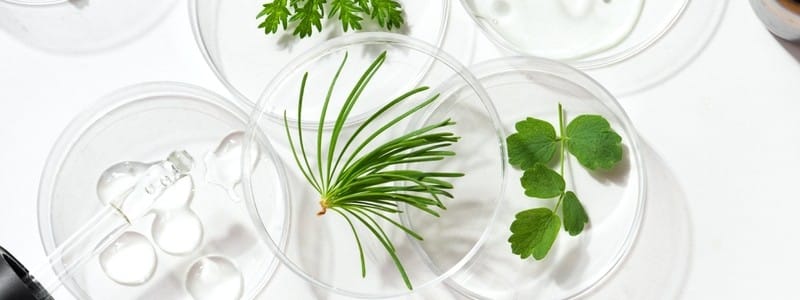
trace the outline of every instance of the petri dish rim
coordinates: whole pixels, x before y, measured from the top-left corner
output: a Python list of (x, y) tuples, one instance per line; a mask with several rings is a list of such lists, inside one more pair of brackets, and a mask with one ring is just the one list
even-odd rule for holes
[[(103, 96), (69, 122), (56, 141), (49, 154), (41, 175), (37, 200), (37, 221), (41, 245), (47, 256), (56, 248), (53, 226), (51, 219), (52, 192), (57, 178), (66, 159), (72, 151), (76, 143), (82, 138), (84, 133), (98, 121), (114, 111), (137, 101), (153, 97), (180, 97), (191, 98), (212, 104), (240, 117), (243, 125), (247, 123), (248, 114), (244, 109), (250, 106), (230, 101), (216, 93), (201, 87), (185, 83), (164, 81), (165, 82), (145, 82), (121, 88)], [(279, 265), (278, 257), (273, 257), (264, 273), (264, 277), (259, 280), (253, 288), (243, 291), (245, 296), (255, 297), (268, 285)], [(66, 278), (63, 283), (70, 293), (80, 299), (91, 299), (72, 278)], [(281, 161), (276, 158), (270, 144), (263, 144), (267, 149), (268, 157), (274, 165), (278, 174), (283, 174), (284, 170)], [(287, 190), (286, 182), (278, 178), (282, 192)], [(282, 247), (287, 243), (287, 237), (283, 236), (280, 242)], [(53, 265), (53, 269), (61, 269), (60, 265)]]
[(8, 3), (21, 5), (36, 6), (43, 6), (64, 3), (70, 1), (68, 0), (42, 0), (38, 1), (34, 0), (33, 1), (29, 0), (0, 0), (0, 1), (4, 1)]
[[(620, 247), (612, 259), (612, 263), (608, 267), (596, 280), (564, 299), (576, 299), (586, 295), (596, 288), (602, 285), (624, 262), (636, 241), (642, 225), (642, 219), (646, 206), (647, 183), (645, 162), (640, 151), (640, 138), (626, 112), (613, 95), (604, 87), (586, 73), (565, 63), (544, 58), (529, 56), (516, 56), (489, 60), (475, 64), (469, 68), (480, 82), (485, 78), (509, 72), (531, 72), (556, 76), (582, 87), (592, 86), (602, 98), (595, 99), (615, 115), (619, 120), (623, 130), (630, 139), (628, 143), (639, 174), (637, 181), (639, 187), (636, 199), (635, 215)], [(452, 281), (446, 280), (446, 284), (463, 295), (472, 299), (486, 299), (482, 295), (472, 292)], [(577, 80), (564, 78), (558, 74), (569, 74), (576, 76)], [(493, 86), (484, 85), (489, 91)], [(499, 106), (496, 100), (494, 105)], [(510, 169), (510, 165), (505, 168)], [(507, 159), (503, 162), (508, 163)]]
[[(672, 29), (676, 23), (680, 20), (692, 0), (683, 0), (681, 6), (669, 20), (665, 26), (646, 39), (619, 52), (604, 56), (602, 55), (610, 50), (609, 49), (603, 50), (596, 54), (590, 54), (582, 58), (558, 60), (581, 70), (588, 70), (609, 67), (633, 57), (644, 51), (652, 46)], [(499, 36), (487, 23), (487, 21), (478, 18), (475, 13), (466, 2), (468, 0), (460, 0), (462, 6), (469, 15), (472, 20), (480, 27), (485, 36), (490, 39), (493, 43), (517, 55), (527, 55), (527, 53)]]
[[(200, 19), (198, 11), (199, 7), (197, 2), (203, 0), (189, 0), (188, 8), (190, 21), (194, 38), (206, 62), (217, 78), (234, 96), (250, 104), (255, 104), (242, 93), (239, 88), (235, 87), (227, 78), (212, 57), (211, 52), (207, 46), (207, 42), (203, 34), (203, 30), (200, 25)], [(449, 28), (450, 21), (451, 3), (449, 0), (441, 0), (443, 10), (439, 27), (441, 29), (437, 37), (436, 43), (437, 47), (441, 47), (444, 41), (447, 32)]]
[[(493, 104), (477, 78), (465, 67), (453, 57), (434, 46), (426, 43), (400, 34), (377, 32), (367, 32), (348, 35), (329, 40), (300, 55), (276, 75), (261, 95), (248, 125), (245, 142), (243, 163), (247, 164), (251, 146), (257, 132), (261, 132), (258, 128), (262, 118), (267, 118), (267, 122), (282, 122), (282, 115), (270, 113), (264, 103), (292, 74), (314, 59), (335, 52), (352, 45), (377, 44), (400, 46), (427, 55), (434, 60), (447, 66), (470, 86), (479, 98), (491, 120), (498, 139), (499, 151), (505, 161), (505, 141), (499, 116)], [(346, 296), (367, 299), (377, 299), (401, 297), (410, 295), (418, 291), (445, 281), (451, 276), (470, 263), (489, 236), (489, 226), (481, 233), (480, 237), (467, 253), (453, 266), (433, 279), (416, 286), (413, 291), (405, 291), (392, 294), (383, 294), (375, 295), (346, 290), (335, 287), (308, 274), (279, 249), (271, 235), (261, 225), (259, 231), (275, 254), (289, 270), (306, 281), (317, 287)], [(257, 207), (252, 185), (252, 178), (250, 170), (243, 168), (243, 191), (249, 206)], [(487, 223), (491, 224), (497, 220), (498, 208), (502, 199), (493, 204), (491, 215)], [(503, 186), (500, 190), (500, 196), (504, 193), (504, 183), (507, 177), (508, 168), (502, 163), (500, 175)], [(255, 213), (258, 209), (251, 209), (256, 224), (263, 223), (263, 218)], [(287, 230), (292, 224), (284, 227), (283, 235), (288, 237)], [(414, 245), (416, 251), (420, 250)]]

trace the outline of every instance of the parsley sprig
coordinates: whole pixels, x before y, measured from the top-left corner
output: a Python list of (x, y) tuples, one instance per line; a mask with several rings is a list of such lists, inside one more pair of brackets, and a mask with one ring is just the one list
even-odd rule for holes
[[(556, 239), (562, 224), (562, 220), (558, 213), (560, 207), (564, 229), (572, 236), (579, 235), (589, 221), (589, 217), (579, 199), (574, 192), (566, 190), (566, 184), (564, 177), (566, 155), (570, 153), (577, 158), (580, 164), (591, 170), (613, 168), (622, 158), (621, 138), (611, 127), (606, 119), (598, 115), (579, 115), (566, 126), (564, 113), (560, 103), (558, 107), (559, 121), (559, 137), (552, 125), (545, 121), (533, 118), (528, 118), (515, 124), (517, 132), (507, 137), (509, 164), (524, 171), (520, 181), (526, 196), (545, 199), (558, 198), (553, 210), (543, 207), (526, 210), (517, 213), (510, 229), (511, 235), (508, 240), (514, 253), (524, 259), (533, 256), (537, 261), (545, 258)], [(559, 155), (560, 172), (553, 171), (548, 165), (553, 159), (557, 151)]]
[(304, 96), (308, 73), (303, 76), (298, 102), (296, 137), (292, 136), (288, 119), (284, 111), (284, 125), (288, 141), (296, 164), (307, 181), (320, 195), (318, 217), (332, 210), (346, 220), (353, 234), (360, 257), (362, 278), (366, 276), (366, 268), (361, 241), (356, 225), (361, 225), (378, 240), (390, 256), (408, 289), (413, 289), (407, 274), (383, 225), (394, 226), (417, 240), (423, 240), (422, 236), (393, 219), (405, 208), (420, 210), (436, 217), (440, 216), (437, 210), (446, 209), (441, 199), (454, 197), (447, 191), (454, 187), (447, 179), (464, 176), (460, 173), (436, 172), (414, 169), (415, 164), (443, 160), (456, 154), (446, 149), (459, 140), (456, 134), (440, 131), (455, 124), (452, 120), (446, 119), (389, 139), (385, 142), (376, 145), (376, 139), (386, 135), (387, 131), (435, 101), (439, 95), (435, 95), (408, 110), (399, 113), (384, 124), (373, 124), (403, 102), (429, 88), (424, 86), (414, 89), (390, 101), (369, 117), (348, 137), (343, 135), (344, 125), (361, 94), (387, 58), (384, 51), (368, 68), (354, 86), (340, 109), (330, 134), (327, 149), (323, 148), (323, 129), (332, 93), (337, 84), (337, 80), (347, 60), (346, 54), (330, 85), (322, 107), (316, 134), (316, 164), (309, 163), (308, 147), (302, 133), (301, 120)]
[(328, 18), (336, 18), (342, 23), (342, 30), (346, 32), (351, 29), (356, 30), (362, 30), (365, 20), (376, 22), (383, 28), (390, 30), (401, 27), (404, 23), (403, 10), (401, 4), (394, 0), (331, 0), (329, 4), (327, 0), (274, 0), (263, 5), (263, 10), (257, 15), (257, 19), (264, 18), (257, 28), (262, 28), (266, 34), (275, 34), (280, 28), (287, 30), (292, 27), (294, 28), (292, 34), (301, 38), (311, 36), (315, 28), (319, 33), (322, 29), (322, 22), (328, 10)]

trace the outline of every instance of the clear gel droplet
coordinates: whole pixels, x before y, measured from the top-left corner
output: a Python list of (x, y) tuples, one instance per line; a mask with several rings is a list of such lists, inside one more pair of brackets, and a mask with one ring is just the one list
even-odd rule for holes
[(108, 278), (120, 284), (124, 285), (133, 286), (140, 285), (148, 281), (153, 275), (155, 271), (157, 263), (157, 257), (154, 249), (146, 237), (136, 232), (126, 232), (115, 241), (99, 255), (99, 260), (101, 267)]
[(128, 161), (113, 165), (103, 172), (98, 181), (97, 188), (97, 193), (100, 200), (105, 204), (118, 204), (136, 185), (139, 179), (148, 169), (153, 164), (149, 164), (138, 162), (132, 162)]
[(201, 242), (203, 237), (203, 229), (202, 224), (199, 218), (192, 210), (187, 208), (171, 210), (158, 211), (151, 227), (151, 234), (157, 246), (165, 252), (174, 255), (182, 255), (190, 253), (197, 249)]
[[(206, 181), (220, 186), (227, 191), (229, 195), (233, 200), (238, 202), (240, 198), (235, 191), (237, 187), (241, 182), (242, 164), (243, 159), (242, 155), (244, 150), (245, 133), (240, 131), (234, 132), (225, 137), (214, 151), (209, 153), (205, 158), (206, 168)], [(251, 147), (250, 160), (255, 162), (252, 168), (255, 168), (255, 163), (257, 163), (260, 155), (257, 147)]]
[(243, 282), (242, 274), (234, 264), (226, 258), (219, 256), (207, 256), (200, 259), (191, 266), (188, 272), (186, 280), (186, 287), (191, 296), (196, 300), (233, 300), (238, 299), (242, 296)]

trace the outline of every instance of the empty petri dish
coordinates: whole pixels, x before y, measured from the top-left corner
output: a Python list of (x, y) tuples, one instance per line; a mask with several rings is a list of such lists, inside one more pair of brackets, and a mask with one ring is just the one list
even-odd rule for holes
[[(488, 238), (487, 229), (494, 219), (495, 209), (500, 202), (505, 178), (505, 165), (498, 117), (484, 90), (471, 74), (453, 58), (434, 46), (399, 34), (379, 33), (358, 33), (333, 39), (299, 56), (271, 81), (252, 116), (249, 132), (266, 134), (281, 158), (287, 162), (287, 181), (291, 192), (289, 225), (282, 232), (263, 227), (261, 232), (284, 265), (315, 290), (347, 297), (375, 298), (412, 296), (438, 287), (454, 273), (474, 262), (475, 255)], [(456, 123), (445, 129), (461, 138), (446, 148), (456, 155), (420, 164), (397, 165), (392, 169), (375, 169), (377, 176), (392, 176), (379, 170), (417, 170), (438, 173), (458, 172), (465, 175), (446, 179), (453, 187), (447, 191), (453, 197), (442, 196), (440, 200), (447, 209), (430, 208), (441, 216), (419, 216), (415, 224), (405, 223), (407, 227), (423, 233), (420, 241), (390, 222), (402, 224), (404, 213), (417, 209), (401, 205), (405, 201), (398, 201), (397, 208), (403, 212), (387, 211), (371, 214), (378, 224), (363, 222), (343, 206), (330, 205), (325, 199), (342, 199), (363, 190), (344, 178), (343, 173), (331, 172), (336, 181), (326, 180), (328, 186), (350, 186), (347, 193), (322, 196), (304, 176), (306, 158), (314, 170), (326, 169), (325, 162), (333, 162), (327, 151), (333, 140), (340, 141), (333, 153), (354, 154), (356, 146), (345, 149), (342, 145), (355, 135), (358, 145), (374, 132), (382, 132), (364, 146), (365, 153), (394, 138), (449, 118)], [(269, 179), (256, 172), (244, 172), (245, 200), (253, 205), (257, 223), (272, 220), (275, 212), (261, 207), (269, 205), (270, 195), (258, 189), (260, 182)], [(352, 90), (361, 96), (349, 109), (351, 117), (336, 124), (335, 120)], [(423, 89), (373, 119), (373, 113), (383, 111), (382, 106), (411, 90), (423, 86), (430, 89)], [(383, 124), (427, 100), (434, 99), (430, 104), (381, 131)], [(357, 85), (363, 73), (384, 55), (385, 59), (366, 85)], [(403, 76), (407, 67), (415, 71), (420, 64), (429, 64), (429, 72), (420, 78)], [(305, 143), (299, 159), (295, 160), (291, 143), (289, 136), (296, 142), (303, 135)], [(330, 95), (329, 109), (322, 113), (329, 86), (338, 72), (338, 78)], [(468, 87), (458, 91), (472, 97), (458, 97), (447, 88), (455, 84)], [(380, 189), (402, 186), (411, 182), (390, 182), (374, 187)], [(302, 112), (298, 103), (301, 86), (306, 73)], [(289, 236), (290, 243), (282, 250), (276, 237)], [(428, 263), (429, 257), (448, 257), (435, 266)], [(370, 230), (365, 224), (380, 225), (385, 234)], [(288, 294), (270, 284), (269, 294)], [(401, 264), (408, 279), (407, 284), (396, 264)], [(349, 169), (350, 163), (342, 160), (342, 169)], [(333, 132), (342, 132), (339, 139), (331, 138)], [(376, 201), (377, 197), (369, 196), (365, 201)], [(391, 247), (383, 245), (385, 240), (391, 241)], [(361, 254), (365, 263), (362, 271)], [(442, 112), (433, 118), (433, 112)]]
[[(565, 161), (564, 178), (568, 189), (576, 193), (588, 214), (590, 222), (581, 234), (572, 237), (561, 229), (550, 251), (542, 260), (524, 259), (514, 254), (508, 241), (511, 234), (510, 227), (518, 212), (541, 207), (553, 209), (557, 201), (527, 197), (520, 182), (523, 172), (510, 166), (497, 218), (488, 228), (488, 238), (469, 265), (455, 273), (447, 283), (453, 288), (474, 299), (572, 299), (592, 290), (619, 266), (636, 238), (645, 204), (645, 181), (644, 164), (640, 154), (638, 137), (623, 109), (605, 89), (585, 74), (569, 66), (550, 60), (528, 57), (512, 57), (483, 62), (470, 68), (492, 99), (502, 122), (502, 127), (505, 137), (515, 132), (515, 124), (530, 117), (546, 121), (552, 124), (559, 124), (558, 105), (563, 105), (566, 122), (580, 115), (602, 115), (622, 138), (623, 152), (622, 160), (614, 168), (604, 171), (589, 171), (570, 156)], [(445, 265), (449, 258), (432, 256), (429, 263), (435, 266)], [(426, 253), (431, 245), (419, 243)], [(452, 85), (455, 90), (469, 88)]]
[(724, 13), (728, 0), (714, 1), (696, 1), (690, 0), (668, 1), (619, 0), (544, 1), (526, 2), (499, 0), (484, 1), (472, 0), (461, 0), (463, 5), (490, 40), (512, 53), (537, 56), (560, 61), (587, 72), (617, 95), (631, 93), (644, 89), (664, 80), (682, 69), (702, 50), (713, 35)]
[(103, 50), (117, 46), (138, 38), (157, 24), (177, 2), (173, 0), (123, 0), (112, 3), (103, 1), (77, 0), (1, 0), (0, 5), (0, 30), (5, 31), (28, 45), (44, 50), (61, 53), (83, 53)]
[[(191, 0), (190, 5), (190, 12), (196, 40), (208, 63), (219, 79), (234, 95), (255, 103), (258, 99), (267, 83), (288, 63), (294, 60), (296, 56), (328, 40), (339, 36), (353, 33), (353, 31), (343, 32), (338, 20), (326, 18), (322, 32), (315, 32), (312, 36), (301, 39), (292, 36), (290, 32), (279, 31), (275, 34), (266, 35), (263, 29), (257, 28), (262, 20), (255, 18), (262, 9), (262, 5), (270, 0), (245, 1), (199, 0)], [(405, 12), (405, 26), (393, 31), (419, 39), (434, 45), (441, 45), (446, 33), (450, 11), (450, 0), (421, 1), (399, 0)], [(414, 76), (424, 73), (426, 69), (422, 68), (404, 71), (406, 76)], [(365, 27), (363, 31), (375, 31), (381, 29)]]
[[(217, 149), (231, 133), (245, 130), (248, 118), (243, 106), (199, 87), (177, 83), (162, 82), (140, 84), (122, 89), (108, 96), (73, 121), (66, 129), (52, 151), (43, 174), (39, 193), (38, 212), (41, 238), (46, 252), (50, 253), (76, 231), (88, 218), (107, 204), (98, 194), (109, 195), (126, 188), (114, 184), (113, 189), (97, 189), (98, 184), (107, 185), (113, 178), (106, 176), (98, 182), (105, 170), (116, 165), (113, 177), (129, 182), (128, 177), (137, 175), (141, 165), (160, 160), (173, 151), (184, 150), (195, 159), (189, 176), (172, 183), (161, 196), (169, 199), (157, 199), (150, 213), (134, 221), (128, 230), (147, 238), (144, 243), (155, 249), (158, 262), (154, 274), (131, 285), (120, 284), (108, 277), (97, 258), (92, 258), (63, 283), (77, 299), (193, 299), (186, 288), (191, 266), (202, 257), (215, 257), (235, 265), (241, 280), (240, 299), (253, 299), (271, 277), (278, 263), (266, 245), (262, 243), (245, 204), (230, 197), (229, 191), (204, 179), (208, 168), (201, 158)], [(273, 178), (271, 182), (262, 181), (260, 188), (271, 193), (270, 209), (275, 212), (274, 218), (261, 226), (281, 228), (285, 219), (279, 212), (283, 210), (283, 177), (281, 163), (273, 158), (269, 145), (260, 143), (258, 164), (253, 167), (260, 173)], [(71, 261), (70, 256), (52, 266), (56, 271)], [(126, 274), (125, 265), (115, 264), (115, 274)], [(279, 244), (285, 243), (285, 238), (276, 235)]]

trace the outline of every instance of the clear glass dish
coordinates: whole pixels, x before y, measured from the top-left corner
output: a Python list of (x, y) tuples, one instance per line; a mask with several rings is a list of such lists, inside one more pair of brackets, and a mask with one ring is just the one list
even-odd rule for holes
[[(258, 27), (260, 20), (256, 18), (266, 0), (229, 1), (215, 0), (191, 0), (190, 5), (190, 16), (196, 41), (206, 60), (221, 82), (236, 96), (254, 103), (259, 99), (264, 87), (286, 64), (294, 60), (296, 56), (330, 39), (353, 32), (343, 33), (339, 21), (327, 19), (322, 32), (316, 32), (310, 37), (298, 39), (285, 32), (280, 31), (276, 34), (267, 35)], [(425, 1), (399, 0), (406, 13), (406, 25), (399, 32), (434, 45), (441, 46), (447, 29), (450, 12), (450, 1), (444, 0)], [(407, 76), (414, 76), (425, 73), (425, 69), (407, 71), (415, 73)], [(365, 27), (365, 31), (372, 30)]]
[[(447, 283), (467, 296), (477, 299), (571, 299), (583, 295), (597, 286), (622, 263), (637, 236), (645, 205), (646, 173), (639, 146), (639, 140), (633, 126), (623, 110), (610, 93), (584, 73), (561, 63), (532, 57), (511, 57), (484, 62), (470, 68), (491, 97), (500, 116), (505, 137), (516, 131), (514, 125), (529, 116), (558, 124), (558, 103), (563, 104), (567, 122), (580, 114), (592, 114), (604, 116), (622, 137), (624, 159), (612, 170), (589, 172), (572, 157), (567, 161), (565, 175), (568, 189), (575, 191), (587, 211), (590, 221), (587, 228), (578, 236), (572, 237), (562, 230), (546, 258), (540, 261), (531, 259), (523, 260), (513, 254), (507, 240), (511, 234), (509, 228), (517, 212), (538, 207), (554, 208), (554, 201), (536, 199), (525, 196), (519, 180), (523, 172), (508, 166), (508, 180), (496, 220), (489, 228), (489, 238), (468, 266), (455, 273)], [(422, 247), (427, 251), (429, 245), (422, 243)]]
[[(491, 238), (486, 230), (495, 218), (495, 209), (500, 202), (505, 179), (504, 141), (500, 135), (498, 117), (484, 90), (471, 74), (454, 59), (433, 46), (398, 34), (378, 33), (358, 33), (333, 39), (296, 58), (272, 80), (259, 100), (257, 108), (251, 119), (251, 132), (262, 132), (270, 138), (281, 158), (287, 162), (287, 178), (291, 192), (289, 226), (280, 231), (263, 228), (263, 237), (288, 269), (317, 289), (347, 297), (376, 298), (411, 296), (437, 286), (464, 267), (473, 264), (477, 252), (486, 240)], [(449, 130), (462, 138), (451, 148), (458, 154), (439, 162), (426, 163), (422, 168), (429, 171), (463, 172), (466, 176), (452, 179), (454, 199), (444, 200), (447, 210), (441, 212), (441, 218), (415, 216), (414, 220), (402, 217), (405, 213), (386, 215), (423, 233), (424, 241), (418, 241), (392, 226), (384, 226), (410, 278), (414, 291), (407, 289), (388, 254), (371, 234), (360, 234), (366, 257), (366, 277), (362, 278), (358, 251), (352, 231), (339, 215), (332, 213), (318, 216), (320, 196), (303, 178), (292, 157), (283, 122), (283, 112), (287, 112), (289, 124), (297, 124), (297, 97), (302, 76), (308, 72), (301, 123), (302, 132), (309, 138), (318, 130), (322, 103), (329, 85), (346, 52), (349, 57), (333, 93), (327, 120), (321, 125), (326, 136), (331, 132), (331, 121), (342, 105), (342, 99), (365, 69), (382, 51), (387, 51), (386, 61), (363, 92), (342, 135), (347, 138), (377, 106), (419, 85), (432, 87), (409, 101), (418, 103), (437, 93), (441, 96), (432, 105), (400, 123), (378, 138), (382, 141), (407, 133), (424, 125), (441, 121), (443, 115), (452, 118), (457, 124)], [(256, 222), (270, 223), (275, 212), (262, 207), (269, 205), (270, 197), (257, 189), (265, 176), (244, 170), (245, 197), (253, 204)], [(422, 77), (403, 77), (407, 70), (417, 70), (427, 64), (429, 72)], [(276, 238), (288, 234), (290, 242), (285, 249), (281, 248)], [(307, 145), (308, 156), (313, 166), (316, 160), (316, 150)], [(391, 117), (406, 111), (410, 104), (392, 110)], [(467, 86), (457, 91), (449, 89), (451, 85)], [(291, 131), (295, 136), (298, 131), (295, 126)]]
[[(195, 274), (205, 274), (212, 278), (222, 272), (213, 271), (223, 264), (214, 264), (221, 257), (231, 262), (241, 275), (241, 299), (253, 299), (265, 286), (278, 265), (278, 261), (260, 239), (243, 201), (232, 199), (230, 192), (208, 181), (212, 170), (219, 170), (220, 164), (210, 164), (211, 159), (218, 159), (218, 146), (230, 133), (245, 130), (248, 117), (247, 109), (202, 88), (178, 83), (161, 82), (140, 84), (122, 89), (108, 96), (78, 117), (67, 127), (52, 151), (42, 176), (38, 205), (39, 229), (45, 251), (49, 254), (93, 215), (105, 207), (98, 188), (100, 175), (111, 166), (124, 161), (149, 162), (161, 160), (173, 151), (186, 150), (194, 159), (194, 167), (190, 175), (194, 184), (190, 199), (181, 198), (181, 206), (172, 207), (177, 201), (159, 199), (161, 206), (133, 223), (129, 230), (145, 236), (155, 251), (157, 262), (153, 276), (140, 285), (126, 285), (115, 282), (105, 274), (98, 257), (92, 258), (70, 278), (61, 281), (77, 299), (193, 299), (189, 293), (198, 286), (189, 284)], [(278, 213), (285, 208), (282, 195), (285, 189), (280, 161), (274, 160), (268, 144), (259, 144), (261, 151), (256, 169), (262, 174), (269, 174), (272, 181), (261, 185), (261, 189), (269, 189), (274, 201), (269, 201), (270, 207), (276, 213), (271, 223), (258, 225), (281, 228), (286, 217)], [(174, 243), (190, 235), (197, 236), (196, 227), (185, 227), (186, 222), (170, 223), (170, 213), (189, 208), (201, 224), (199, 243), (192, 249)], [(55, 271), (70, 263), (71, 257), (66, 257), (52, 266)], [(234, 160), (232, 167), (240, 169), (240, 160)], [(275, 236), (279, 244), (285, 243), (285, 237)], [(175, 255), (176, 245), (185, 251)], [(165, 192), (178, 188), (176, 183)], [(176, 190), (172, 195), (185, 195)], [(156, 234), (166, 239), (156, 240)]]
[(59, 53), (83, 53), (103, 50), (123, 44), (140, 36), (153, 27), (163, 18), (178, 1), (172, 0), (120, 0), (111, 2), (105, 1), (75, 0), (0, 0), (0, 29), (7, 32), (21, 41), (36, 48)]
[[(549, 1), (554, 5), (575, 6), (573, 10), (578, 9), (582, 15), (564, 14), (579, 20), (594, 16), (606, 21), (616, 20), (611, 11), (620, 6), (640, 7), (639, 15), (625, 25), (597, 36), (578, 40), (564, 39), (557, 43), (530, 45), (526, 47), (512, 38), (509, 34), (522, 33), (517, 30), (501, 30), (504, 21), (520, 3), (504, 0), (479, 1), (473, 0), (461, 0), (463, 5), (488, 38), (511, 53), (522, 55), (532, 55), (561, 61), (588, 73), (617, 95), (631, 93), (648, 87), (667, 78), (684, 67), (702, 50), (715, 32), (727, 5), (727, 0), (713, 1), (695, 1), (689, 0), (669, 1), (619, 0), (609, 1), (579, 1), (557, 4), (563, 1)], [(551, 26), (541, 28), (542, 34), (565, 35), (563, 26)], [(603, 44), (586, 44), (585, 40), (604, 39), (608, 35), (614, 35), (612, 42), (607, 41)], [(591, 24), (580, 24), (575, 29), (598, 30), (584, 27)], [(569, 49), (572, 55), (558, 54), (562, 49)], [(566, 8), (558, 10), (577, 14)], [(594, 24), (598, 27), (606, 24)]]

